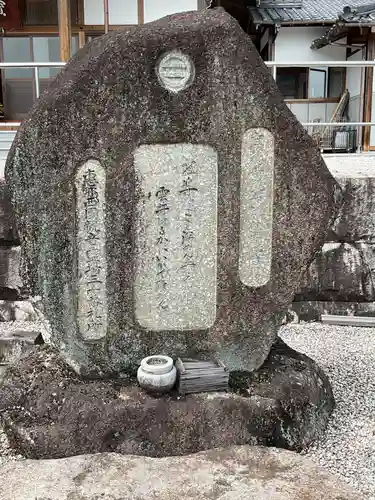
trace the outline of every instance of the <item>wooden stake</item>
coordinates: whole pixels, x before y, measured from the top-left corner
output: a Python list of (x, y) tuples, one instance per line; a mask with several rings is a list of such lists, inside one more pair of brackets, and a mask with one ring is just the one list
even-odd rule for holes
[(66, 62), (71, 58), (72, 52), (71, 29), (71, 24), (70, 1), (68, 0), (57, 0), (58, 2), (59, 33), (60, 47), (60, 55), (61, 61)]

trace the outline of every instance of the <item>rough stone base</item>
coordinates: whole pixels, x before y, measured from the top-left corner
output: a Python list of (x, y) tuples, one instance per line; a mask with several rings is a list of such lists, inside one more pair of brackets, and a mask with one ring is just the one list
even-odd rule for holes
[(311, 443), (324, 429), (334, 405), (332, 391), (327, 377), (311, 359), (293, 350), (278, 339), (264, 365), (254, 373), (230, 373), (231, 393), (203, 393), (179, 399), (177, 394), (156, 398), (144, 393), (132, 380), (116, 381), (83, 381), (65, 365), (51, 347), (45, 346), (21, 359), (7, 369), (0, 385), (0, 414), (7, 434), (13, 447), (19, 452), (30, 458), (57, 458), (89, 453), (106, 452), (152, 456), (182, 455), (212, 448), (243, 444), (257, 444), (281, 447), (299, 451)]
[(107, 454), (73, 457), (59, 460), (33, 461), (29, 460), (9, 463), (0, 468), (0, 489), (3, 500), (157, 500), (332, 500), (362, 500), (362, 496), (346, 487), (334, 477), (321, 469), (305, 458), (291, 452), (270, 448), (240, 446), (227, 449), (218, 449), (184, 457), (153, 458)]

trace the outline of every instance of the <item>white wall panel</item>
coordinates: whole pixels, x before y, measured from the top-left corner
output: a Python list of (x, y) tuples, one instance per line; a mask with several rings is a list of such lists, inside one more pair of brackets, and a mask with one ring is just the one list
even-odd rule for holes
[[(281, 27), (280, 31), (275, 41), (275, 61), (321, 61), (346, 60), (346, 47), (328, 46), (314, 51), (310, 48), (312, 41), (326, 33), (327, 27)], [(347, 43), (344, 38), (340, 43)]]
[[(109, 0), (109, 23), (113, 25), (132, 24), (138, 24), (138, 7), (137, 0)], [(84, 21), (86, 25), (104, 25), (104, 7), (103, 0), (84, 0)]]
[(150, 22), (165, 16), (179, 12), (197, 10), (198, 6), (198, 0), (144, 0), (144, 12), (145, 22)]

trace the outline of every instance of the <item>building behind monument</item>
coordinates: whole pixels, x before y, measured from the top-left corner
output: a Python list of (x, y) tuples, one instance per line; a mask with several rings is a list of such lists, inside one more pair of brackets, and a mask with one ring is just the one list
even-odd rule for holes
[[(372, 60), (374, 53), (375, 5), (365, 0), (337, 0), (334, 5), (327, 6), (323, 0), (261, 0), (259, 7), (253, 7), (245, 0), (215, 0), (209, 3), (202, 0), (180, 0), (176, 2), (148, 0), (133, 0), (126, 2), (126, 10), (121, 0), (109, 0), (108, 17), (104, 12), (104, 0), (25, 0), (19, 3), (6, 0), (0, 22), (3, 31), (0, 40), (0, 56), (3, 63), (58, 62), (65, 61), (87, 42), (109, 30), (151, 21), (172, 13), (205, 8), (207, 3), (224, 6), (248, 32), (265, 61), (293, 62), (306, 61), (304, 67), (280, 67), (275, 72), (277, 82), (286, 99), (287, 104), (302, 123), (317, 123), (309, 128), (327, 153), (370, 151), (375, 148), (375, 133), (373, 128), (345, 126), (329, 129), (318, 124), (330, 121), (334, 115), (337, 121), (350, 122), (373, 122), (372, 100), (373, 90), (372, 68), (345, 67), (345, 61)], [(60, 68), (46, 67), (39, 69), (36, 82), (34, 68), (2, 68), (0, 96), (3, 116), (0, 126), (2, 145), (2, 163), (14, 134), (9, 133), (10, 129), (16, 130), (18, 122), (23, 120), (39, 93), (43, 92)], [(329, 67), (331, 61), (343, 61), (342, 67)], [(309, 62), (322, 61), (322, 66), (309, 68)]]

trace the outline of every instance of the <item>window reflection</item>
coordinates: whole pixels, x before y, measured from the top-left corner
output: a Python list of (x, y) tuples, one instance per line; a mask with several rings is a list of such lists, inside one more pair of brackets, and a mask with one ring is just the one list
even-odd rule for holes
[(296, 100), (300, 99), (335, 98), (339, 98), (344, 90), (346, 75), (346, 67), (330, 68), (326, 67), (322, 68), (313, 68), (301, 67), (295, 68), (291, 67), (277, 68), (277, 73), (276, 82), (285, 99)]
[[(3, 92), (2, 102), (4, 109), (4, 114), (7, 119), (12, 120), (23, 120), (36, 99), (36, 87), (34, 79), (34, 70), (27, 68), (10, 68), (1, 71), (1, 80)], [(14, 37), (5, 37), (0, 40), (4, 62), (60, 62), (59, 36), (50, 36)], [(52, 78), (62, 69), (61, 68), (39, 68), (39, 80), (40, 92), (42, 92), (47, 88)], [(72, 38), (72, 50), (73, 54), (77, 51), (78, 45), (78, 35)]]
[[(57, 0), (24, 0), (24, 9), (23, 24), (27, 26), (35, 26), (58, 25), (58, 4)], [(71, 20), (72, 24), (78, 24), (77, 4), (76, 0), (70, 0)]]

